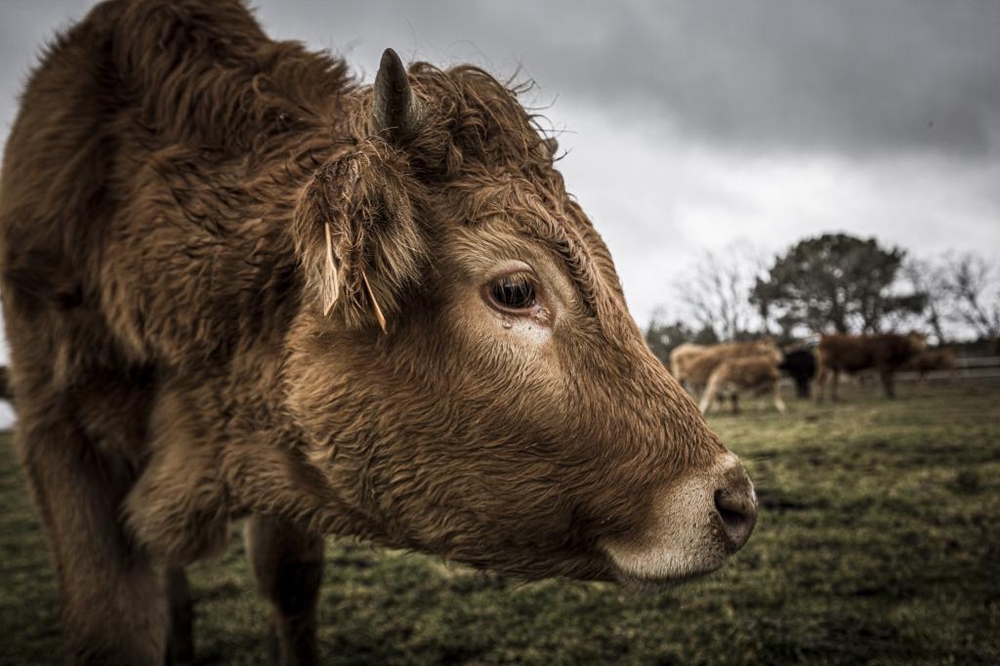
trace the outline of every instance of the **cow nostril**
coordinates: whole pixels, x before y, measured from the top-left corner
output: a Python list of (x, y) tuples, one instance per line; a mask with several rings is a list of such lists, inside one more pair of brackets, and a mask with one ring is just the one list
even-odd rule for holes
[(747, 541), (754, 528), (757, 517), (757, 503), (751, 486), (748, 483), (736, 490), (726, 488), (717, 490), (714, 496), (714, 502), (726, 534), (735, 550), (740, 549)]

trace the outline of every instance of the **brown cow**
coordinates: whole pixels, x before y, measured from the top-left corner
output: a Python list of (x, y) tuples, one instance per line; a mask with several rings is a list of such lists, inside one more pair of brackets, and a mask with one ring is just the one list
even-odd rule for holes
[(707, 413), (720, 393), (730, 394), (734, 413), (738, 411), (738, 398), (740, 392), (747, 391), (760, 395), (768, 392), (772, 395), (775, 408), (782, 413), (786, 412), (786, 407), (780, 395), (778, 366), (782, 360), (782, 353), (776, 349), (773, 355), (759, 355), (740, 358), (733, 358), (722, 361), (710, 375), (700, 406), (702, 412)]
[[(133, 664), (162, 662), (170, 637), (176, 661), (191, 657), (182, 566), (225, 547), (230, 519), (251, 515), (247, 539), (258, 586), (272, 602), (284, 661), (316, 662), (314, 628), (323, 534), (357, 536), (524, 576), (663, 583), (713, 571), (746, 542), (756, 519), (756, 498), (740, 463), (709, 430), (697, 408), (649, 350), (627, 310), (609, 252), (554, 168), (552, 148), (510, 90), (480, 69), (465, 65), (444, 71), (420, 62), (407, 69), (387, 50), (372, 87), (358, 85), (341, 60), (268, 38), (237, 0), (111, 0), (59, 38), (29, 81), (7, 146), (0, 183), (0, 271), (18, 417), (16, 442), (49, 538), (61, 588), (63, 645), (69, 662)], [(169, 595), (157, 574), (167, 564)]]
[(867, 335), (823, 334), (816, 348), (817, 368), (816, 382), (818, 402), (824, 399), (824, 387), (828, 377), (832, 380), (831, 398), (836, 401), (840, 372), (854, 373), (871, 368), (877, 371), (881, 379), (886, 397), (895, 397), (893, 374), (926, 346), (922, 335), (913, 332), (907, 335), (885, 333)]
[(920, 382), (924, 383), (927, 373), (937, 371), (946, 371), (952, 379), (957, 376), (958, 370), (956, 355), (953, 348), (939, 348), (937, 349), (925, 349), (905, 363), (900, 369), (918, 373)]
[(685, 388), (687, 383), (684, 378), (686, 377), (690, 363), (705, 350), (709, 346), (690, 343), (682, 343), (670, 351), (669, 360), (669, 365), (671, 373)]
[[(678, 362), (674, 367), (673, 376), (695, 394), (705, 388), (713, 371), (725, 360), (736, 358), (745, 358), (757, 356), (776, 357), (780, 359), (780, 351), (771, 339), (766, 338), (761, 340), (749, 342), (732, 342), (706, 346), (694, 345), (682, 345), (677, 348), (687, 347)], [(672, 354), (671, 359), (673, 365), (674, 358)]]

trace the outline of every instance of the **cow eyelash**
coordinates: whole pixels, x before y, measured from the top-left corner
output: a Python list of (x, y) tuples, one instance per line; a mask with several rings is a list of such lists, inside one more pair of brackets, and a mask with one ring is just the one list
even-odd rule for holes
[(521, 313), (534, 307), (537, 302), (537, 290), (534, 279), (526, 273), (513, 273), (496, 278), (486, 285), (484, 291), (488, 302), (495, 308), (504, 312)]

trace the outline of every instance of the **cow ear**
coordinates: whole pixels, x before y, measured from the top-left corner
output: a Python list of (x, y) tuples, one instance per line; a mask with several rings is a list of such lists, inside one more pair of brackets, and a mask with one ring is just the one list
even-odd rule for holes
[(425, 240), (415, 220), (410, 199), (404, 186), (400, 169), (387, 162), (389, 150), (377, 142), (369, 142), (356, 152), (336, 159), (316, 173), (297, 203), (293, 219), (292, 230), (298, 257), (305, 273), (307, 290), (316, 300), (324, 315), (340, 316), (350, 328), (378, 325), (385, 332), (390, 318), (399, 311), (405, 290), (416, 284), (426, 257)]
[(396, 52), (392, 48), (384, 50), (373, 88), (372, 125), (375, 133), (394, 145), (400, 145), (418, 132), (422, 114), (420, 104), (412, 92), (405, 67)]

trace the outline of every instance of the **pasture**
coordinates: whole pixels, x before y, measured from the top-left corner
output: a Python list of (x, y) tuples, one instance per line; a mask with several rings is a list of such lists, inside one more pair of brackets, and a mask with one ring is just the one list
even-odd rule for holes
[[(692, 584), (658, 592), (626, 591), (612, 585), (551, 581), (529, 584), (446, 564), (441, 559), (379, 549), (351, 541), (329, 540), (320, 612), (320, 640), (326, 664), (943, 664), (1000, 663), (1000, 380), (970, 380), (945, 384), (901, 384), (897, 401), (884, 400), (876, 386), (844, 389), (842, 404), (801, 403), (786, 389), (787, 415), (746, 401), (744, 414), (713, 413), (709, 421), (727, 445), (742, 457), (757, 487), (762, 507), (757, 530), (746, 548), (724, 570)], [(0, 663), (61, 664), (54, 582), (41, 534), (7, 433), (0, 444)], [(197, 603), (196, 643), (200, 664), (269, 664), (266, 605), (254, 594), (236, 525), (232, 545), (220, 559), (190, 569)]]

